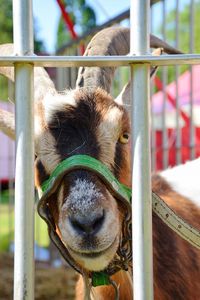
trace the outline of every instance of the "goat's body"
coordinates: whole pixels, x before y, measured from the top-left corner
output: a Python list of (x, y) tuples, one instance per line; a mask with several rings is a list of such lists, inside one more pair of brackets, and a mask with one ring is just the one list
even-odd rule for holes
[[(153, 258), (154, 280), (154, 300), (196, 300), (200, 299), (200, 287), (199, 283), (200, 273), (200, 251), (195, 248), (181, 238), (166, 225), (162, 221), (157, 215), (153, 213)], [(163, 177), (155, 174), (152, 178), (152, 185), (153, 191), (159, 195), (176, 213), (195, 227), (200, 230), (200, 209), (197, 205), (181, 194), (173, 190)], [(132, 281), (130, 273), (128, 272), (121, 271), (112, 278), (120, 288), (120, 300), (127, 300), (132, 299)], [(115, 300), (114, 290), (112, 287), (102, 286), (104, 287), (93, 288), (94, 299), (104, 299)], [(184, 166), (182, 166), (163, 172), (163, 176), (168, 177), (168, 173), (174, 176), (180, 172), (191, 171), (199, 165), (199, 159)], [(77, 285), (77, 300), (84, 299), (84, 286), (81, 276)], [(195, 174), (189, 172), (188, 175), (190, 179)], [(197, 196), (198, 185), (193, 191)], [(177, 188), (177, 184), (181, 178), (175, 182)], [(197, 202), (197, 197), (194, 198), (195, 202)]]
[[(182, 299), (186, 300), (195, 299), (200, 299), (200, 287), (199, 283), (200, 273), (200, 251), (192, 246), (181, 238), (173, 231), (169, 227), (165, 225), (157, 215), (153, 214), (153, 248), (154, 270), (154, 294), (156, 300), (168, 300), (175, 299), (177, 300)], [(166, 181), (159, 176), (153, 176), (153, 190), (162, 197), (162, 198), (176, 213), (192, 225), (198, 229), (200, 229), (200, 209), (188, 199), (174, 191), (166, 182)]]
[[(60, 162), (73, 155), (84, 154), (95, 158), (105, 165), (121, 183), (131, 187), (131, 163), (129, 139), (130, 135), (130, 123), (128, 113), (125, 108), (130, 99), (130, 85), (128, 84), (120, 95), (114, 100), (109, 94), (115, 68), (84, 67), (80, 68), (76, 86), (74, 90), (61, 94), (56, 91), (53, 83), (44, 69), (37, 67), (34, 72), (35, 124), (35, 152), (36, 186), (40, 191), (42, 185)], [(125, 213), (123, 205), (117, 200), (103, 181), (94, 173), (87, 170), (74, 169), (63, 177), (57, 188), (50, 193), (48, 199), (48, 215), (58, 236), (76, 265), (86, 272), (99, 271), (106, 269), (115, 257), (122, 238), (122, 229)], [(153, 213), (154, 273), (154, 294), (156, 300), (200, 299), (200, 252), (181, 239)], [(175, 184), (175, 192), (163, 178), (159, 176), (153, 176), (153, 190), (164, 199), (171, 208), (195, 227), (199, 229), (200, 208), (181, 195), (190, 196), (186, 191)], [(129, 29), (112, 27), (104, 30), (96, 35), (88, 46), (85, 55), (126, 55), (129, 51)], [(113, 279), (120, 288), (120, 300), (127, 300), (132, 299), (132, 281), (129, 272), (121, 271), (114, 275)], [(13, 115), (0, 110), (0, 129), (12, 138), (15, 136), (14, 121)], [(92, 299), (114, 299), (114, 290), (112, 286), (104, 286), (92, 289)], [(180, 51), (171, 47), (166, 43), (151, 35), (150, 40), (150, 47), (161, 47), (158, 52), (162, 52), (161, 48), (168, 54), (180, 54)], [(0, 73), (13, 80), (14, 72), (12, 67), (1, 67)], [(1, 54), (13, 55), (13, 45), (2, 45), (0, 49)], [(77, 299), (81, 300), (84, 296), (83, 282), (80, 278), (77, 288)], [(169, 173), (162, 174), (169, 180), (174, 177)], [(195, 186), (199, 185), (197, 179), (192, 181)], [(194, 198), (198, 199), (199, 193), (196, 193)], [(186, 171), (186, 179), (190, 176)]]

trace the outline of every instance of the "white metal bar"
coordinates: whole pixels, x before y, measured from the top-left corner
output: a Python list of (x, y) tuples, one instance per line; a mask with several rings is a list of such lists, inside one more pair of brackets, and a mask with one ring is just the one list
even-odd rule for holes
[[(151, 184), (150, 175), (151, 171), (150, 162), (150, 130), (149, 126), (150, 120), (150, 90), (149, 86), (150, 68), (150, 64), (131, 65), (131, 88), (133, 100), (132, 107), (132, 126), (133, 140), (132, 144), (133, 158), (133, 203), (132, 208), (133, 228), (133, 268), (134, 300), (149, 300), (153, 299), (153, 282), (152, 259), (152, 215), (151, 192)], [(136, 0), (131, 2), (131, 54), (144, 55), (148, 53), (149, 49), (149, 14), (150, 4), (148, 0)]]
[[(157, 163), (156, 158), (157, 158), (156, 151), (156, 137), (155, 120), (153, 108), (153, 105), (151, 105), (151, 171), (154, 173), (157, 167)], [(155, 87), (154, 85), (152, 86), (151, 84), (150, 89), (150, 95), (151, 99), (152, 97), (155, 92)]]
[[(193, 105), (194, 107), (193, 90), (193, 69), (191, 65), (189, 69), (190, 71), (190, 139), (189, 143), (190, 149), (190, 159), (194, 159), (195, 157), (195, 136), (194, 117), (194, 112)], [(190, 46), (189, 44), (190, 50), (189, 50), (192, 54), (194, 51), (194, 11), (195, 5), (194, 0), (191, 0), (190, 5), (190, 18), (189, 22), (190, 26)]]
[[(155, 171), (157, 166), (156, 161), (156, 136), (155, 123), (155, 119), (153, 109), (153, 105), (151, 105), (151, 171), (153, 172)], [(150, 32), (154, 32), (154, 21), (153, 23), (154, 17), (154, 7), (156, 6), (151, 6), (151, 15), (150, 20), (151, 18), (151, 27)], [(150, 89), (150, 93), (151, 101), (152, 103), (152, 97), (155, 92), (155, 84), (151, 84)]]
[[(176, 84), (176, 164), (180, 164), (182, 159), (181, 158), (182, 137), (181, 130), (181, 126), (180, 121), (181, 119), (180, 114), (180, 110), (179, 91), (178, 83), (179, 73), (179, 66), (176, 66), (175, 69), (175, 74), (176, 80), (175, 78)], [(176, 13), (175, 24), (176, 24), (175, 28), (176, 34), (176, 46), (178, 49), (179, 45), (179, 4), (179, 0), (176, 0)]]
[[(169, 161), (168, 160), (169, 155), (168, 152), (169, 143), (168, 142), (168, 136), (166, 122), (166, 111), (167, 99), (166, 90), (168, 73), (168, 69), (167, 67), (163, 67), (162, 72), (162, 83), (163, 89), (162, 87), (163, 93), (162, 113), (162, 165), (163, 169), (166, 169), (168, 165)], [(162, 37), (165, 41), (166, 39), (166, 1), (163, 1), (162, 4), (162, 19), (163, 17), (162, 24)]]
[(33, 64), (37, 67), (41, 66), (46, 67), (73, 67), (86, 66), (90, 67), (95, 66), (107, 66), (109, 67), (130, 66), (130, 64), (138, 64), (147, 63), (153, 66), (181, 65), (185, 65), (192, 64), (190, 65), (200, 64), (200, 54), (178, 54), (176, 55), (170, 55), (154, 56), (150, 55), (126, 56), (84, 56), (47, 56), (0, 56), (0, 66), (14, 66), (15, 63), (28, 63)]
[[(9, 180), (8, 185), (9, 201), (8, 206), (8, 222), (9, 234), (8, 232), (9, 238), (9, 245), (10, 245), (13, 239), (12, 237), (12, 233), (14, 229), (13, 219), (12, 217), (14, 208), (13, 197), (13, 191), (14, 187), (13, 182), (13, 177), (11, 177), (11, 174), (13, 174), (14, 167), (13, 164), (13, 149), (11, 140), (8, 137), (7, 141), (8, 153), (8, 171), (9, 177), (8, 175)], [(14, 91), (12, 82), (9, 79), (7, 83), (8, 93), (8, 97), (9, 99), (13, 99), (13, 97)], [(8, 105), (10, 104), (7, 101), (7, 110), (9, 111)]]
[[(34, 300), (34, 259), (33, 254), (34, 232), (34, 186), (33, 163), (34, 156), (33, 133), (33, 66), (29, 64), (16, 63), (15, 68), (15, 89), (16, 111), (16, 167), (15, 190), (15, 253), (14, 276), (14, 300)], [(25, 55), (33, 53), (32, 0), (13, 0), (13, 7), (14, 35), (14, 50), (17, 55)]]
[[(71, 68), (70, 71), (70, 76), (71, 82), (70, 87), (73, 88), (75, 87), (76, 83), (77, 76), (78, 72), (78, 69), (76, 68)], [(74, 55), (75, 53), (75, 55), (77, 54), (77, 50), (76, 48), (72, 48), (72, 50), (70, 52)]]
[(166, 124), (166, 115), (167, 97), (166, 93), (167, 79), (167, 75), (168, 71), (167, 67), (163, 67), (162, 74), (162, 89), (163, 93), (162, 112), (162, 165), (163, 169), (166, 169), (168, 165), (169, 161), (169, 151), (168, 134)]

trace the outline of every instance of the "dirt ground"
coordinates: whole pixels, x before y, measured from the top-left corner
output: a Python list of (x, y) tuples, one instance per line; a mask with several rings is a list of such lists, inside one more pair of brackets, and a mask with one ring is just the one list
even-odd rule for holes
[[(63, 300), (70, 300), (74, 299), (74, 291), (75, 283), (77, 276), (74, 271), (70, 268), (51, 268), (44, 264), (36, 262), (35, 292), (35, 300), (56, 300), (54, 299)], [(0, 254), (0, 300), (13, 300), (13, 257), (8, 254)]]

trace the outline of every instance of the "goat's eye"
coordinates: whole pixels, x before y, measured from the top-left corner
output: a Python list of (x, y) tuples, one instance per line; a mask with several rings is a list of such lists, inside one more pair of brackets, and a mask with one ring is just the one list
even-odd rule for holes
[(125, 132), (120, 136), (119, 141), (120, 143), (125, 144), (129, 142), (129, 138), (130, 136), (128, 132)]

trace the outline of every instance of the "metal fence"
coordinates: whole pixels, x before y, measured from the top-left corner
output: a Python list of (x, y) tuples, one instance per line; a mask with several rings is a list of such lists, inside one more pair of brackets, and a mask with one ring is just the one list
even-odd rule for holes
[[(195, 78), (198, 78), (199, 68), (188, 65), (183, 66), (170, 66), (160, 67), (158, 74), (151, 84), (152, 105), (151, 120), (152, 171), (166, 169), (167, 167), (176, 165), (199, 156), (200, 152), (198, 113), (198, 105), (199, 101), (196, 96), (197, 90)], [(184, 0), (171, 3), (168, 1), (151, 1), (151, 18), (150, 31), (154, 34), (165, 40), (186, 53), (199, 53), (200, 47), (198, 40), (194, 38), (197, 34), (197, 15), (200, 8), (200, 1)], [(130, 12), (126, 11), (113, 19), (96, 28), (91, 32), (80, 37), (77, 41), (69, 42), (57, 51), (57, 55), (80, 55), (80, 43), (83, 48), (89, 41), (94, 34), (103, 28), (110, 26), (124, 25), (129, 27), (130, 21)], [(57, 88), (61, 90), (65, 88), (74, 87), (77, 74), (77, 69), (71, 68), (58, 68), (56, 80)], [(129, 68), (122, 67), (117, 69), (111, 95), (117, 96), (126, 82), (130, 75)], [(184, 84), (188, 86), (183, 89)]]
[[(2, 202), (7, 197), (9, 198), (8, 213), (6, 218), (9, 243), (13, 241), (12, 233), (15, 226), (15, 280), (14, 299), (34, 299), (33, 233), (34, 221), (34, 198), (33, 165), (34, 152), (33, 139), (33, 66), (57, 67), (56, 85), (59, 90), (74, 86), (77, 74), (77, 68), (82, 65), (91, 66), (118, 66), (112, 92), (117, 95), (124, 83), (130, 76), (133, 86), (132, 90), (134, 102), (132, 113), (133, 139), (133, 156), (134, 200), (133, 221), (134, 265), (134, 285), (138, 287), (134, 289), (134, 299), (153, 299), (152, 276), (151, 205), (151, 196), (150, 169), (156, 170), (180, 163), (198, 156), (200, 151), (199, 132), (199, 126), (197, 118), (199, 101), (198, 88), (195, 83), (199, 73), (200, 56), (191, 53), (199, 51), (198, 41), (194, 38), (197, 28), (197, 17), (195, 12), (199, 11), (200, 1), (187, 0), (183, 1), (152, 1), (151, 12), (146, 0), (131, 1), (131, 18), (128, 11), (108, 23), (104, 27), (121, 23), (126, 25), (131, 24), (131, 42), (130, 53), (137, 56), (117, 57), (78, 57), (80, 43), (86, 45), (94, 32), (84, 36), (76, 42), (66, 45), (58, 51), (59, 57), (43, 57), (25, 56), (33, 52), (32, 39), (32, 8), (31, 1), (21, 0), (14, 0), (13, 4), (14, 18), (14, 34), (15, 52), (19, 57), (0, 57), (0, 65), (14, 65), (16, 74), (15, 94), (17, 139), (16, 146), (15, 211), (15, 225), (13, 225), (13, 199), (12, 188), (7, 195), (1, 193), (0, 204), (0, 219), (4, 209)], [(153, 57), (148, 54), (148, 35), (151, 26), (151, 33), (159, 35), (175, 46), (190, 54), (186, 55)], [(3, 156), (2, 147), (0, 147), (0, 162), (1, 166), (5, 159), (9, 161), (8, 166), (4, 168), (10, 171), (2, 175), (0, 189), (7, 182), (9, 188), (13, 183), (13, 164), (11, 160), (12, 155)], [(151, 86), (151, 107), (149, 99), (150, 94), (149, 71), (150, 65), (160, 65), (160, 72)], [(36, 221), (36, 239), (40, 244), (40, 225)], [(0, 240), (4, 233), (0, 227)], [(12, 145), (9, 151), (13, 152)], [(10, 143), (6, 139), (4, 143)], [(48, 240), (44, 243), (48, 244)]]

